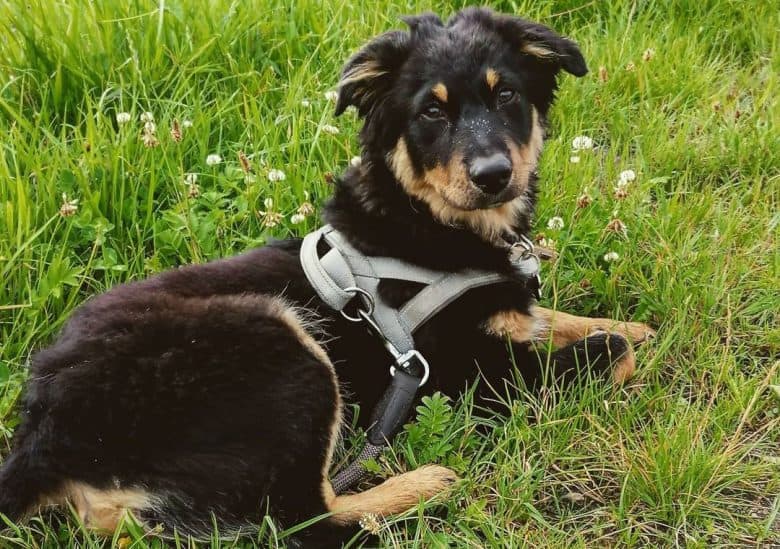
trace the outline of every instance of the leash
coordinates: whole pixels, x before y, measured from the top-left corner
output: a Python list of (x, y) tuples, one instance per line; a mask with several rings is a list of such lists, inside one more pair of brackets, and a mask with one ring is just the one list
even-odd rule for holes
[[(341, 233), (327, 225), (305, 236), (300, 253), (301, 264), (308, 280), (321, 299), (350, 322), (364, 323), (372, 334), (379, 338), (393, 359), (390, 369), (391, 383), (372, 412), (371, 425), (366, 434), (367, 442), (358, 458), (332, 478), (333, 491), (340, 495), (368, 475), (363, 463), (380, 455), (406, 421), (413, 407), (417, 393), (430, 377), (430, 367), (425, 358), (415, 349), (413, 333), (422, 325), (452, 302), (471, 289), (507, 281), (510, 277), (494, 272), (472, 269), (455, 272), (438, 271), (414, 265), (392, 257), (366, 256), (352, 246)], [(509, 249), (511, 261), (517, 272), (526, 279), (527, 286), (539, 296), (539, 259), (534, 253), (534, 246), (527, 237), (521, 236)], [(400, 308), (389, 307), (378, 295), (378, 285), (384, 278), (422, 283), (424, 288)], [(319, 250), (325, 247), (330, 248), (320, 257)], [(356, 300), (357, 308), (349, 309)]]

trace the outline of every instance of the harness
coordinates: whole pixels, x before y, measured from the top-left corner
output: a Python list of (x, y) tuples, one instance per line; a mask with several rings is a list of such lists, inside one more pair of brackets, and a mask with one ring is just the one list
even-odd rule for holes
[[(306, 277), (323, 302), (350, 322), (365, 323), (371, 333), (378, 337), (393, 358), (393, 364), (390, 368), (391, 383), (372, 413), (366, 444), (358, 458), (334, 477), (332, 485), (336, 494), (342, 493), (361, 480), (367, 473), (362, 463), (378, 456), (405, 422), (411, 410), (418, 390), (428, 381), (430, 366), (415, 346), (413, 336), (417, 329), (469, 290), (511, 280), (509, 276), (491, 271), (471, 269), (454, 272), (439, 271), (411, 264), (396, 258), (364, 255), (350, 244), (344, 236), (329, 224), (305, 236), (301, 247), (300, 259)], [(506, 246), (515, 271), (526, 281), (526, 286), (538, 296), (539, 284), (539, 259), (530, 240), (523, 236), (516, 243)], [(383, 278), (420, 283), (425, 287), (399, 309), (389, 306), (378, 296), (378, 287)], [(329, 250), (319, 257), (323, 241)]]

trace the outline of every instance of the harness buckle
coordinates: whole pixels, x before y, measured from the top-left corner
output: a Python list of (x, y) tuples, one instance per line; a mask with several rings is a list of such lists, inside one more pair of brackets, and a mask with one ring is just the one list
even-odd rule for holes
[(418, 385), (421, 387), (428, 381), (430, 371), (428, 363), (419, 351), (412, 349), (396, 357), (394, 365), (390, 367), (390, 372), (391, 376), (395, 376), (396, 368), (415, 378), (419, 376), (419, 368), (423, 368), (423, 374)]

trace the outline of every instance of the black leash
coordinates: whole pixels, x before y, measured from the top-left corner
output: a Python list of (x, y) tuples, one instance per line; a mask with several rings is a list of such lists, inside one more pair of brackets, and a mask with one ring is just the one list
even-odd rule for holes
[(414, 405), (417, 392), (420, 387), (420, 377), (408, 374), (404, 370), (397, 369), (390, 385), (377, 405), (372, 412), (372, 424), (367, 433), (367, 441), (365, 446), (358, 457), (331, 480), (332, 487), (336, 495), (341, 494), (357, 484), (367, 476), (368, 472), (364, 466), (364, 462), (377, 458), (389, 444), (408, 418)]
[[(394, 437), (406, 422), (413, 408), (418, 391), (427, 382), (429, 375), (429, 367), (427, 362), (418, 351), (414, 350), (402, 354), (384, 337), (367, 310), (358, 309), (357, 315), (367, 323), (370, 332), (381, 338), (394, 358), (394, 365), (390, 367), (391, 383), (371, 413), (371, 425), (366, 434), (367, 442), (358, 457), (331, 480), (331, 484), (335, 493), (339, 495), (353, 487), (368, 475), (364, 462), (378, 457), (392, 441)], [(349, 319), (357, 318), (344, 315)]]

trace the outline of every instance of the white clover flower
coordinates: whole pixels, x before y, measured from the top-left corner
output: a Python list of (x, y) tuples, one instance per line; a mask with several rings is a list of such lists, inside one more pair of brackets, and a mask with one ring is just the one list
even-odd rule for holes
[(631, 169), (622, 171), (619, 175), (619, 182), (624, 184), (630, 182), (634, 181), (636, 178), (636, 173)]
[(198, 179), (198, 175), (197, 173), (189, 172), (191, 173), (186, 173), (184, 176), (184, 180), (185, 184), (189, 185), (193, 185), (197, 183)]
[(270, 210), (273, 206), (274, 203), (273, 198), (269, 197), (265, 199), (264, 200), (264, 207), (268, 210)]
[(582, 135), (574, 138), (572, 142), (572, 149), (575, 151), (585, 150), (589, 150), (593, 148), (593, 140), (587, 136)]
[(270, 182), (277, 182), (282, 181), (286, 179), (286, 175), (282, 170), (276, 169), (270, 169), (267, 176)]
[(362, 158), (359, 156), (353, 156), (350, 161), (350, 165), (354, 167), (358, 167), (360, 166), (362, 162)]
[(321, 130), (326, 133), (333, 135), (339, 134), (340, 131), (338, 127), (332, 125), (326, 124), (322, 126), (321, 125)]
[(538, 238), (537, 243), (539, 247), (544, 248), (551, 250), (556, 250), (556, 242), (554, 239), (543, 237), (539, 239)]
[(75, 215), (78, 209), (78, 199), (68, 200), (66, 193), (62, 193), (62, 198), (63, 202), (59, 210), (60, 215), (63, 217), (69, 217)]
[(131, 114), (127, 112), (118, 112), (116, 115), (116, 122), (121, 125), (128, 123), (131, 119)]
[(329, 101), (335, 102), (338, 100), (339, 94), (338, 92), (333, 90), (329, 90), (324, 93), (324, 97)]
[(575, 164), (580, 162), (580, 156), (576, 155), (572, 155), (571, 157), (570, 155), (570, 163), (574, 163)]
[(372, 534), (376, 535), (381, 532), (382, 528), (379, 518), (376, 514), (372, 513), (365, 513), (359, 520), (359, 525), (363, 530), (367, 531)]
[(181, 123), (181, 127), (185, 129), (190, 128), (193, 126), (193, 122), (192, 121), (188, 119), (184, 119)]
[(311, 102), (309, 100), (305, 99), (304, 98), (301, 102), (301, 106), (305, 108), (309, 108), (311, 106)]
[(148, 122), (154, 122), (154, 117), (153, 113), (147, 111), (141, 114), (140, 117), (141, 122), (147, 123)]
[(159, 145), (159, 141), (156, 137), (154, 133), (145, 132), (142, 136), (142, 141), (145, 146), (149, 148), (155, 147)]
[(604, 261), (607, 262), (613, 262), (618, 260), (620, 256), (619, 256), (618, 252), (610, 251), (603, 256)]
[(144, 125), (144, 131), (148, 134), (152, 134), (156, 133), (156, 126), (154, 122), (152, 121), (146, 121)]
[(590, 194), (586, 191), (577, 198), (577, 208), (584, 208), (590, 205), (594, 201)]
[(626, 236), (628, 231), (627, 227), (623, 221), (616, 217), (607, 224), (606, 229), (607, 231)]
[(222, 157), (218, 154), (209, 154), (206, 159), (206, 164), (209, 166), (214, 166), (220, 164), (222, 161)]
[(303, 215), (299, 213), (295, 213), (290, 216), (290, 222), (294, 224), (299, 224), (305, 221), (306, 217)]
[(259, 211), (258, 213), (263, 217), (262, 222), (263, 226), (270, 228), (277, 226), (283, 219), (283, 215), (279, 212), (267, 211)]
[(548, 222), (547, 227), (552, 230), (558, 230), (564, 228), (564, 220), (558, 216), (550, 218)]
[(297, 208), (297, 213), (305, 217), (312, 215), (315, 211), (314, 206), (310, 202), (306, 201)]
[(622, 200), (626, 198), (628, 195), (628, 191), (625, 185), (618, 185), (614, 190), (614, 198), (618, 200)]
[(643, 54), (643, 60), (646, 62), (650, 61), (655, 55), (655, 50), (651, 48), (647, 48)]

